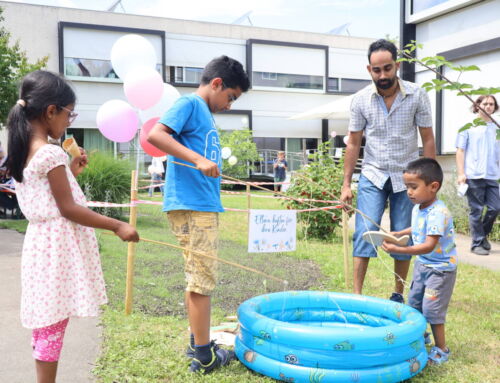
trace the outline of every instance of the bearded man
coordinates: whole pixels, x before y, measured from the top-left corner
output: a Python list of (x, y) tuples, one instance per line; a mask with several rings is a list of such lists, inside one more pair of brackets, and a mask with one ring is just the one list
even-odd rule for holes
[[(354, 293), (361, 294), (370, 258), (377, 256), (377, 248), (362, 239), (363, 232), (379, 229), (373, 222), (380, 224), (387, 200), (389, 200), (391, 231), (398, 231), (411, 227), (411, 214), (413, 206), (407, 195), (403, 177), (403, 171), (408, 163), (419, 157), (418, 132), (422, 140), (424, 157), (435, 158), (435, 145), (432, 124), (430, 100), (424, 89), (413, 83), (399, 79), (397, 75), (400, 64), (397, 60), (397, 47), (387, 40), (381, 39), (372, 43), (369, 48), (367, 69), (374, 82), (358, 92), (354, 95), (350, 110), (349, 134), (344, 163), (344, 178), (341, 196), (343, 202), (351, 205), (353, 196), (351, 188), (351, 183), (355, 165), (359, 156), (363, 134), (366, 138), (361, 173), (358, 184), (357, 209), (370, 219), (356, 213), (353, 251), (354, 261)], [(404, 304), (403, 292), (411, 257), (410, 255), (390, 254), (394, 260), (395, 288), (390, 299)]]

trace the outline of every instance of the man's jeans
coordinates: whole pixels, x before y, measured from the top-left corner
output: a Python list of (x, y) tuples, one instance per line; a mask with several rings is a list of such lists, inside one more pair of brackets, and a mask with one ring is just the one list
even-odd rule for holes
[[(467, 183), (469, 187), (466, 193), (470, 209), (469, 218), (469, 222), (472, 239), (471, 249), (480, 246), (484, 240), (492, 230), (493, 225), (500, 210), (499, 184), (496, 180), (480, 179), (468, 179)], [(487, 210), (483, 218), (483, 210), (486, 205)]]
[[(358, 185), (357, 204), (357, 209), (362, 212), (380, 225), (386, 202), (389, 198), (390, 208), (390, 225), (391, 231), (399, 231), (407, 228), (411, 226), (411, 216), (413, 205), (409, 199), (406, 191), (394, 193), (392, 188), (392, 184), (389, 177), (382, 190), (378, 189), (375, 185), (362, 174), (361, 174)], [(362, 239), (362, 234), (367, 231), (380, 230), (370, 220), (356, 213), (353, 252), (353, 256), (362, 257), (376, 257), (377, 253), (376, 249), (371, 243), (367, 242)], [(391, 254), (394, 259), (401, 260), (407, 260), (411, 259), (411, 255)], [(412, 244), (410, 239), (409, 245)]]

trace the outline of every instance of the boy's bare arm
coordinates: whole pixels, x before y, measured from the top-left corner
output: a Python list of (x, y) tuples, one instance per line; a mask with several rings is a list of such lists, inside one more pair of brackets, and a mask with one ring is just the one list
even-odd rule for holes
[(382, 247), (386, 252), (393, 254), (399, 254), (418, 255), (430, 253), (436, 246), (440, 238), (440, 235), (427, 235), (424, 243), (416, 245), (410, 246), (398, 246), (393, 244), (386, 241), (383, 242)]
[(164, 152), (191, 163), (195, 164), (196, 166), (204, 175), (216, 178), (220, 176), (219, 168), (217, 164), (207, 159), (203, 156), (195, 152), (176, 141), (171, 135), (173, 132), (170, 128), (160, 123), (157, 123), (150, 132), (147, 138), (148, 142)]
[(396, 237), (400, 237), (406, 235), (411, 235), (411, 227), (409, 227), (405, 229), (400, 231), (391, 232), (392, 235)]

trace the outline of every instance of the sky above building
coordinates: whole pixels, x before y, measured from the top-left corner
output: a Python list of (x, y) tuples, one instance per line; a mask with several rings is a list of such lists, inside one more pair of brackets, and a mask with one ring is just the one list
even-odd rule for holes
[[(242, 25), (252, 25), (259, 27), (304, 31), (322, 33), (329, 33), (361, 37), (382, 38), (388, 35), (392, 38), (399, 36), (399, 0), (236, 0), (184, 0), (180, 1), (166, 0), (122, 0), (115, 8), (115, 12), (164, 17), (231, 24), (236, 22)], [(118, 0), (9, 0), (7, 1), (105, 11), (110, 8)]]

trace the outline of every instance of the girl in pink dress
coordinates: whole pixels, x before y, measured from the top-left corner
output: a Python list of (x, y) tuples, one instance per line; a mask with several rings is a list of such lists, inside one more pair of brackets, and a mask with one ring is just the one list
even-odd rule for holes
[(86, 208), (86, 199), (75, 178), (83, 170), (87, 163), (85, 152), (81, 148), (81, 156), (74, 158), (68, 165), (68, 157), (60, 146), (48, 144), (48, 137), (59, 140), (77, 115), (73, 110), (75, 105), (75, 94), (67, 82), (57, 74), (45, 71), (35, 71), (25, 77), (21, 85), (20, 98), (11, 110), (8, 117), (9, 141), (7, 170), (16, 182), (16, 193), (22, 211), (29, 222), (23, 246), (22, 261), (22, 282), (21, 319), (23, 326), (32, 329), (32, 344), (38, 383), (55, 383), (58, 361), (66, 326), (70, 316), (82, 317), (99, 315), (99, 306), (107, 302), (98, 248), (93, 228), (113, 230), (122, 240), (138, 242), (139, 238), (135, 229), (127, 223), (100, 215)]

